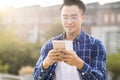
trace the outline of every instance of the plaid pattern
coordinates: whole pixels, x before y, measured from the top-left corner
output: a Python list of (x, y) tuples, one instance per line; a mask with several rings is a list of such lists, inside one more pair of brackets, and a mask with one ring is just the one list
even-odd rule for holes
[[(73, 40), (73, 48), (76, 53), (81, 59), (85, 61), (85, 63), (82, 69), (80, 70), (78, 70), (80, 77), (81, 75), (81, 80), (106, 80), (106, 52), (103, 46), (99, 40), (95, 39), (87, 34), (82, 30), (80, 34), (77, 38)], [(57, 65), (57, 63), (55, 63), (46, 70), (43, 70), (42, 66), (42, 62), (45, 58), (47, 55), (49, 51), (49, 50), (53, 49), (52, 41), (55, 40), (64, 40), (65, 38), (65, 33), (62, 34), (56, 37), (51, 39), (47, 42), (46, 43), (42, 48), (40, 54), (41, 52), (41, 55), (38, 61), (34, 70), (33, 76), (34, 80), (52, 80), (55, 73), (56, 72), (54, 72)]]

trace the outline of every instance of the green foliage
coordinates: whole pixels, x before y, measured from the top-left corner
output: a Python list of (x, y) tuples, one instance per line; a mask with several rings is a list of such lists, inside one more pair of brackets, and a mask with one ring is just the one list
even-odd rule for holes
[(118, 53), (108, 54), (107, 57), (107, 70), (113, 73), (113, 77), (116, 78), (117, 78), (118, 75), (120, 75), (120, 51), (116, 52)]
[(119, 61), (120, 57), (120, 54), (111, 54), (107, 56), (107, 68), (108, 70), (113, 72), (116, 73), (120, 74), (120, 59)]
[[(53, 26), (49, 27), (46, 31), (41, 32), (37, 41), (35, 44), (31, 44), (26, 42), (19, 39), (17, 35), (15, 35), (15, 33), (9, 28), (5, 28), (1, 30), (0, 31), (0, 72), (4, 73), (17, 74), (21, 67), (29, 65), (30, 66), (34, 67), (37, 61), (39, 56), (40, 56), (39, 53), (41, 47), (44, 43), (46, 40), (50, 39), (50, 38), (62, 33), (63, 31), (62, 24), (61, 26), (60, 22), (55, 22)], [(38, 40), (43, 38), (45, 38), (45, 40), (41, 41)]]
[(0, 62), (1, 60), (0, 68), (0, 72), (7, 72), (13, 74), (18, 74), (18, 70), (23, 66), (29, 65), (31, 66), (35, 66), (37, 60), (39, 56), (39, 53), (37, 49), (36, 51), (36, 44), (30, 44), (26, 42), (22, 41), (9, 29), (6, 30), (2, 32), (0, 32)]
[(7, 73), (9, 68), (8, 65), (8, 64), (3, 65), (1, 59), (0, 62), (0, 72), (5, 73)]

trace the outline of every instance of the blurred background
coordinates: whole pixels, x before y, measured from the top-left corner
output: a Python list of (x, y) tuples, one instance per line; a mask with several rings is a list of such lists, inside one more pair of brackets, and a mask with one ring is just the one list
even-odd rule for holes
[[(0, 80), (32, 80), (32, 75), (34, 67), (40, 55), (40, 50), (44, 43), (49, 39), (63, 32), (64, 32), (61, 22), (60, 17), (60, 5), (62, 2), (62, 0), (0, 0)], [(120, 0), (90, 0), (86, 0), (82, 1), (86, 4), (87, 9), (86, 13), (87, 17), (85, 22), (82, 25), (85, 31), (89, 34), (96, 38), (100, 39), (103, 43), (106, 49), (107, 53), (107, 80), (120, 80)]]

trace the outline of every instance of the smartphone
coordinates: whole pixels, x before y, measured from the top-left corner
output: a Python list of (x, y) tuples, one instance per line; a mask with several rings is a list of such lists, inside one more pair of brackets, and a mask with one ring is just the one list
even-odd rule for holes
[(65, 42), (64, 40), (55, 40), (51, 43), (53, 43), (53, 48), (56, 49), (66, 49)]

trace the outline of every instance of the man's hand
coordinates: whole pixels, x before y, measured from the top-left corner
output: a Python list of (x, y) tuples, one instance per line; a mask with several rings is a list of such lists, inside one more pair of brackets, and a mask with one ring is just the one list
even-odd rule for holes
[(68, 64), (72, 66), (76, 66), (79, 70), (80, 69), (83, 67), (84, 63), (84, 62), (81, 58), (80, 59), (74, 51), (72, 51), (68, 50), (70, 51), (64, 50), (61, 51), (65, 54), (64, 55), (63, 61)]
[(64, 52), (63, 54), (59, 49), (52, 49), (54, 50), (50, 50), (47, 56), (43, 62), (43, 67), (44, 69), (48, 69), (50, 65), (55, 64), (53, 63), (57, 62), (63, 61)]
[(44, 69), (48, 69), (50, 65), (54, 64), (56, 62), (64, 61), (66, 63), (72, 66), (76, 66), (79, 70), (80, 69), (83, 67), (84, 63), (84, 62), (81, 58), (80, 59), (74, 51), (70, 51), (63, 49), (52, 49), (54, 50), (50, 50), (47, 56), (43, 62), (43, 67)]

